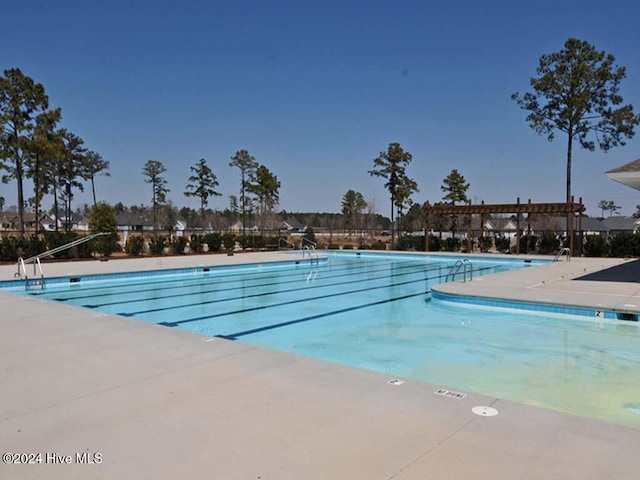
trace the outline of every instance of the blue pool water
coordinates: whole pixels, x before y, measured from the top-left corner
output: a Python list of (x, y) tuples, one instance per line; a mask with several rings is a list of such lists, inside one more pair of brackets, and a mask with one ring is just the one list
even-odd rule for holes
[[(229, 268), (195, 269), (159, 275), (128, 274), (126, 279), (85, 278), (48, 283), (46, 290), (30, 290), (31, 295), (211, 336), (216, 336), (427, 382), (463, 391), (471, 391), (629, 425), (640, 428), (640, 334), (636, 324), (574, 316), (460, 305), (432, 299), (428, 293), (433, 285), (443, 281), (456, 259), (448, 257), (353, 255), (333, 255), (319, 264), (289, 262), (284, 264)], [(522, 261), (473, 260), (474, 277), (533, 266)]]

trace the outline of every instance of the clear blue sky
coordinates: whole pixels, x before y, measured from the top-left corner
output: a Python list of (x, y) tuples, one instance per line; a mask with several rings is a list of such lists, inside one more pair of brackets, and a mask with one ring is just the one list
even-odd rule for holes
[[(442, 179), (455, 167), (470, 181), (469, 197), (492, 203), (522, 201), (564, 201), (566, 139), (560, 135), (552, 144), (527, 127), (524, 113), (509, 97), (515, 91), (527, 91), (541, 54), (560, 50), (568, 37), (579, 37), (612, 54), (628, 71), (620, 93), (640, 110), (639, 3), (628, 1), (476, 1), (376, 0), (311, 2), (302, 0), (170, 1), (48, 1), (10, 2), (3, 0), (0, 36), (0, 69), (16, 67), (45, 86), (52, 105), (63, 108), (63, 126), (83, 137), (87, 146), (111, 162), (111, 178), (97, 178), (97, 196), (111, 203), (150, 204), (151, 192), (140, 171), (148, 158), (165, 163), (170, 198), (176, 205), (197, 207), (197, 201), (183, 196), (190, 166), (204, 156), (219, 178), (222, 196), (211, 200), (210, 207), (225, 209), (229, 195), (239, 193), (239, 174), (227, 164), (235, 151), (245, 148), (281, 180), (280, 207), (288, 211), (339, 211), (342, 194), (352, 188), (375, 202), (378, 212), (389, 215), (389, 203), (383, 180), (367, 175), (375, 157), (391, 142), (398, 142), (414, 156), (407, 173), (418, 182), (417, 202), (440, 200)], [(605, 153), (574, 150), (573, 192), (583, 197), (590, 215), (599, 215), (598, 201), (613, 200), (629, 215), (640, 202), (640, 193), (608, 179), (602, 172), (640, 157), (640, 132), (624, 146)], [(16, 202), (15, 183), (0, 186), (8, 205)], [(79, 194), (76, 203), (90, 202), (88, 194)]]

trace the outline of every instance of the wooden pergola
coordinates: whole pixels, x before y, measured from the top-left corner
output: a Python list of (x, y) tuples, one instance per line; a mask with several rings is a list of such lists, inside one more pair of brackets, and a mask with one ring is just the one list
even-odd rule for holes
[(520, 254), (520, 227), (523, 214), (527, 214), (527, 229), (529, 233), (531, 229), (530, 214), (557, 214), (566, 213), (569, 220), (569, 246), (572, 257), (574, 253), (574, 229), (576, 214), (578, 214), (578, 231), (582, 231), (582, 215), (585, 210), (581, 197), (577, 204), (571, 196), (571, 202), (565, 203), (532, 203), (530, 199), (525, 203), (521, 203), (519, 196), (514, 204), (487, 204), (483, 201), (479, 204), (472, 204), (470, 200), (468, 204), (462, 205), (440, 204), (432, 205), (427, 201), (425, 205), (425, 249), (429, 252), (429, 219), (431, 214), (442, 215), (468, 215), (469, 219), (467, 234), (467, 251), (471, 252), (473, 235), (472, 226), (472, 215), (480, 215), (480, 236), (484, 236), (484, 226), (486, 215), (493, 214), (516, 214), (516, 254)]

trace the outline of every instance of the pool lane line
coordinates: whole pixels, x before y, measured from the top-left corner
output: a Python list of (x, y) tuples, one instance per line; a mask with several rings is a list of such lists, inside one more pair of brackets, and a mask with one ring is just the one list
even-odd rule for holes
[[(192, 307), (239, 300), (250, 298), (257, 298), (272, 295), (287, 294), (296, 292), (322, 288), (331, 288), (342, 285), (350, 285), (356, 283), (352, 279), (348, 281), (338, 282), (322, 285), (311, 285), (303, 284), (303, 287), (241, 295), (231, 297), (219, 298), (193, 303), (187, 305), (181, 304), (142, 310), (131, 312), (122, 312), (117, 314), (123, 316), (132, 316), (162, 311)], [(363, 279), (357, 283), (376, 281), (391, 278), (433, 272), (436, 268), (429, 270), (421, 268), (417, 270), (408, 272), (403, 272)], [(81, 305), (86, 308), (97, 308), (109, 305), (123, 305), (127, 303), (135, 303), (147, 301), (146, 299), (137, 299), (124, 302), (116, 302), (96, 306), (92, 305)], [(189, 293), (162, 297), (162, 299), (189, 296)], [(430, 277), (426, 277), (415, 281), (428, 281)], [(440, 278), (445, 275), (440, 275), (432, 278)], [(218, 293), (223, 290), (213, 290)], [(296, 279), (295, 284), (301, 281)], [(493, 269), (497, 267), (484, 267)], [(197, 292), (200, 293), (211, 293), (209, 292)], [(237, 290), (237, 288), (233, 288), (232, 290)], [(331, 277), (333, 279), (338, 277)]]
[[(168, 286), (165, 288), (129, 292), (130, 296), (146, 292), (152, 292), (155, 294), (164, 290), (176, 291), (185, 288), (192, 289), (194, 286), (211, 287), (205, 290), (198, 290), (198, 294), (220, 293), (227, 291), (237, 291), (239, 287), (246, 288), (262, 288), (275, 285), (298, 284), (302, 281), (299, 276), (301, 274), (307, 275), (310, 270), (296, 272), (296, 278), (274, 281), (266, 283), (259, 283), (252, 285), (242, 284), (238, 281), (228, 282), (223, 282), (222, 285), (230, 283), (234, 286), (219, 288), (221, 283), (215, 282), (211, 282), (175, 287)], [(134, 298), (136, 299), (114, 301), (110, 302), (91, 304), (86, 304), (80, 305), (86, 308), (97, 308), (114, 305), (140, 302), (147, 300), (142, 298)], [(111, 297), (121, 292), (112, 292), (96, 295), (90, 295), (50, 299), (62, 302), (69, 301), (76, 301), (82, 299), (96, 299), (100, 297)], [(332, 279), (356, 276), (380, 272), (388, 272), (389, 268), (378, 268), (364, 272), (354, 272), (345, 269), (348, 273), (340, 274), (331, 276)], [(424, 265), (410, 264), (395, 268), (397, 270), (416, 269), (416, 271), (430, 271), (435, 269), (424, 268)], [(176, 298), (193, 294), (193, 291), (183, 293), (178, 293), (171, 295), (163, 295), (162, 298)], [(373, 279), (382, 278), (386, 278), (388, 274), (383, 277), (376, 277)]]
[[(111, 297), (117, 294), (134, 295), (147, 292), (156, 294), (165, 290), (174, 291), (184, 289), (192, 289), (195, 287), (211, 287), (205, 290), (198, 290), (198, 294), (218, 293), (228, 291), (235, 291), (239, 288), (262, 288), (277, 285), (285, 285), (291, 283), (299, 284), (301, 281), (300, 275), (307, 275), (311, 270), (295, 271), (295, 279), (293, 274), (288, 275), (284, 278), (279, 276), (259, 279), (249, 278), (250, 281), (262, 282), (265, 280), (275, 280), (265, 283), (261, 283), (249, 284), (241, 279), (230, 281), (216, 282), (214, 278), (199, 279), (197, 283), (192, 284), (151, 289), (145, 289), (141, 291), (127, 292), (114, 292), (59, 298), (52, 298), (50, 299), (62, 302), (67, 301), (74, 301), (82, 299), (96, 299), (102, 297)], [(82, 305), (89, 308), (96, 308), (109, 305), (140, 302), (145, 300), (137, 298), (128, 300), (86, 305)], [(354, 272), (349, 269), (341, 269), (350, 273), (333, 275), (332, 278), (350, 277), (365, 274), (374, 273), (377, 271), (386, 271), (389, 269), (383, 268), (366, 272)], [(170, 295), (165, 295), (161, 298), (175, 298), (192, 294), (192, 290), (187, 292)], [(414, 264), (398, 268), (422, 268)], [(224, 285), (232, 285), (225, 288)], [(201, 280), (207, 280), (206, 283)], [(222, 284), (223, 288), (219, 288)]]
[[(278, 272), (283, 273), (299, 274), (310, 267), (304, 264), (300, 268), (294, 267), (284, 269), (258, 270), (244, 271), (236, 273), (226, 273), (222, 275), (215, 275), (215, 270), (210, 270), (206, 275), (202, 272), (195, 278), (190, 274), (182, 274), (169, 278), (165, 277), (161, 279), (155, 276), (150, 276), (155, 281), (145, 281), (143, 275), (132, 285), (159, 285), (171, 282), (181, 282), (185, 284), (181, 288), (203, 284), (203, 280), (223, 280), (217, 284), (236, 282), (245, 275), (251, 274), (253, 279), (259, 280)], [(73, 290), (61, 290), (60, 293), (88, 293), (94, 290), (103, 290), (108, 289), (112, 291), (98, 295), (79, 295), (67, 297), (69, 299), (77, 299), (111, 295), (121, 293), (120, 290), (130, 288), (132, 283), (121, 283), (117, 285), (96, 284), (89, 287), (83, 287), (81, 291)], [(364, 267), (362, 263), (352, 261), (332, 271), (342, 270), (347, 271)], [(28, 292), (31, 297), (45, 297), (49, 294), (45, 291), (33, 291)], [(366, 264), (366, 266), (381, 266), (388, 267), (391, 263), (379, 261)], [(419, 262), (400, 262), (399, 266), (415, 266)], [(176, 289), (172, 285), (162, 288), (156, 289), (156, 291)], [(320, 267), (331, 270), (331, 265), (324, 263)], [(421, 262), (420, 265), (428, 265), (428, 262)], [(56, 299), (50, 298), (51, 300), (64, 301), (64, 299)]]
[[(183, 304), (131, 312), (117, 313), (117, 315), (126, 316), (131, 316), (169, 310), (187, 308), (195, 306), (201, 306), (240, 300), (251, 298), (256, 298), (281, 294), (288, 294), (300, 291), (306, 291), (314, 289), (329, 288), (344, 285), (352, 285), (355, 283), (361, 283), (365, 282), (383, 280), (394, 277), (418, 274), (425, 273), (421, 270), (419, 271), (407, 272), (364, 279), (359, 282), (355, 282), (352, 280), (323, 285), (307, 285), (305, 282), (303, 287), (284, 290), (278, 290), (245, 295), (241, 295), (233, 297), (217, 298), (212, 300), (208, 300), (196, 303), (191, 303), (187, 305)], [(422, 278), (414, 281), (426, 281)], [(137, 300), (134, 302), (140, 302), (146, 300)], [(180, 296), (187, 296), (186, 293)], [(301, 283), (299, 279), (296, 283)]]
[(340, 309), (297, 319), (247, 330), (227, 335), (215, 335), (216, 337), (229, 340), (236, 340), (240, 337), (246, 336), (266, 331), (285, 327), (318, 319), (326, 317), (375, 306), (425, 295), (429, 293), (429, 291), (422, 292), (394, 297), (364, 304)]
[[(372, 291), (384, 288), (386, 289), (404, 285), (433, 280), (448, 276), (446, 275), (438, 275), (440, 276), (421, 278), (423, 279), (400, 282), (374, 287), (363, 288), (354, 290), (340, 292), (301, 299), (291, 300), (271, 304), (267, 305), (263, 305), (209, 315), (200, 316), (172, 322), (151, 322), (160, 325), (171, 327), (176, 327), (182, 324), (240, 314), (295, 304), (304, 304), (302, 303), (313, 301)], [(114, 313), (116, 315), (135, 318), (134, 315), (139, 314), (119, 313)], [(496, 267), (486, 267), (475, 271), (479, 271), (496, 268)], [(411, 294), (415, 296), (419, 294)], [(423, 295), (426, 293), (419, 293)]]
[[(57, 297), (46, 297), (48, 292), (32, 294), (39, 297), (60, 302), (72, 301), (89, 298), (111, 297), (115, 295), (125, 295), (146, 292), (161, 292), (165, 290), (173, 291), (185, 288), (192, 288), (198, 286), (205, 286), (213, 284), (214, 288), (199, 292), (204, 293), (220, 292), (237, 290), (239, 286), (246, 288), (246, 283), (242, 283), (243, 278), (227, 278), (221, 282), (216, 280), (229, 276), (225, 275), (224, 277), (211, 276), (186, 279), (173, 279), (172, 282), (180, 282), (184, 284), (177, 287), (169, 285), (161, 288), (146, 288), (132, 292), (122, 292), (121, 289), (131, 289), (131, 284), (126, 284), (114, 286), (100, 286), (82, 289), (82, 291), (74, 291), (70, 290), (51, 293), (73, 293), (77, 294)], [(283, 270), (279, 272), (287, 273), (286, 279), (267, 283), (258, 283), (248, 286), (248, 288), (264, 287), (274, 285), (282, 285), (288, 283), (298, 283), (301, 279), (292, 277), (308, 273), (309, 269), (301, 270)], [(331, 276), (335, 278), (353, 276), (389, 270), (388, 265), (365, 271), (356, 272), (351, 268), (342, 268), (330, 271), (333, 273), (343, 271), (348, 273)], [(395, 268), (401, 269), (406, 268), (420, 268), (428, 264), (405, 263)], [(155, 285), (169, 283), (165, 282), (143, 282), (134, 284), (148, 287)], [(106, 290), (110, 291), (96, 295), (88, 293), (92, 290)], [(269, 277), (273, 276), (274, 270), (267, 272), (254, 272)], [(249, 280), (258, 282), (266, 279), (262, 276), (258, 279), (254, 274)], [(99, 306), (125, 302), (112, 302), (95, 305)], [(232, 285), (228, 287), (218, 288), (222, 285)], [(170, 294), (163, 298), (171, 298)], [(176, 293), (176, 297), (182, 295)], [(324, 264), (321, 268), (325, 268)]]

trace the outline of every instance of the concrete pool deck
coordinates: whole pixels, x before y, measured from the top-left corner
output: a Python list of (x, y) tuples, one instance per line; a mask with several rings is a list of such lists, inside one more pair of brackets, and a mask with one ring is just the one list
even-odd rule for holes
[[(436, 389), (448, 387), (408, 380), (400, 385), (389, 384), (390, 376), (195, 334), (0, 291), (0, 453), (41, 454), (41, 464), (0, 465), (0, 479), (157, 479), (428, 479), (636, 479), (640, 470), (640, 430), (474, 394), (459, 400), (435, 394)], [(538, 296), (538, 302), (554, 298), (584, 298), (582, 302), (633, 302), (640, 285), (630, 282), (581, 281), (580, 287), (572, 287), (573, 278), (624, 264), (620, 259), (576, 259), (446, 286), (472, 295), (487, 289), (513, 295)], [(45, 264), (46, 275), (105, 273), (148, 269), (190, 267), (228, 262), (264, 262), (283, 257), (277, 254), (245, 254), (232, 257), (214, 256)], [(496, 408), (500, 414), (494, 417), (476, 416), (470, 409), (480, 405)], [(0, 266), (0, 280), (11, 280), (16, 266)], [(80, 464), (78, 460), (93, 460), (94, 464)]]
[[(538, 268), (528, 268), (476, 278), (469, 282), (451, 282), (435, 286), (432, 290), (456, 295), (486, 298), (496, 298), (513, 301), (533, 302), (591, 308), (595, 310), (605, 310), (640, 314), (640, 262), (634, 259), (573, 257), (570, 261), (563, 260)], [(542, 258), (533, 256), (524, 258)], [(469, 256), (472, 262), (474, 256)]]

